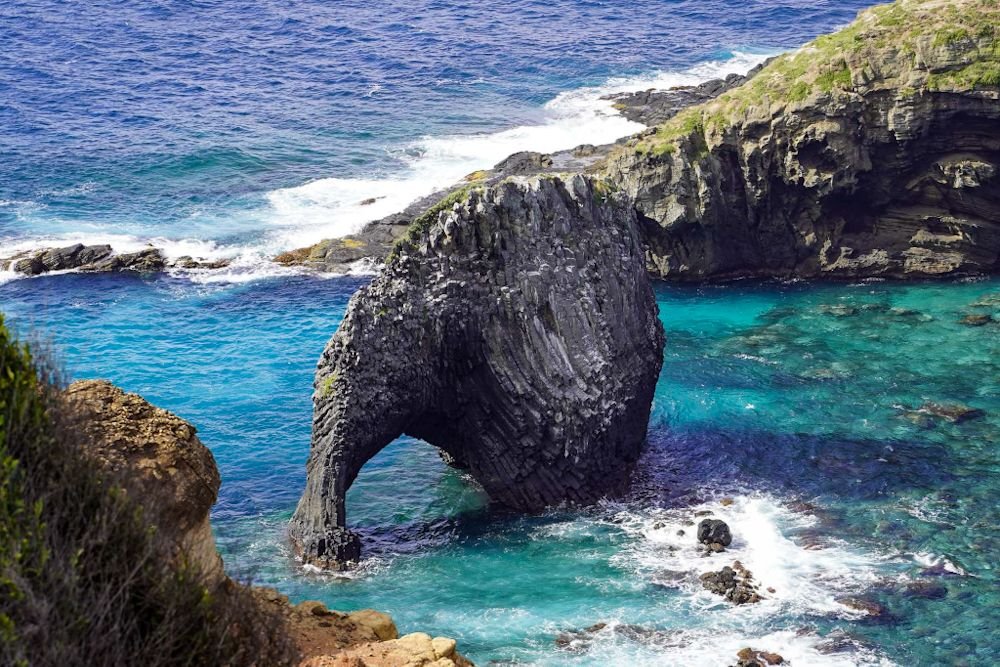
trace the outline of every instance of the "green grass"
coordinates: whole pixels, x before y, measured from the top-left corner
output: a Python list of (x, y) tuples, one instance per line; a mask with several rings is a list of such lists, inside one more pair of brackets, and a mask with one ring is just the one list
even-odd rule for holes
[(53, 667), (65, 665), (141, 665), (152, 667), (191, 665), (293, 665), (297, 657), (283, 620), (259, 607), (247, 588), (230, 583), (208, 589), (200, 572), (173, 557), (174, 546), (156, 531), (158, 509), (128, 496), (114, 478), (85, 454), (91, 448), (80, 422), (88, 416), (65, 402), (48, 364), (38, 362), (28, 347), (14, 340), (0, 316), (0, 664), (21, 667)]
[(919, 93), (921, 88), (910, 85), (910, 76), (918, 75), (916, 54), (925, 51), (927, 47), (958, 49), (968, 60), (966, 67), (940, 73), (923, 75), (927, 89), (953, 88), (970, 89), (994, 88), (1000, 85), (1000, 49), (996, 37), (1000, 23), (1000, 4), (995, 0), (961, 0), (945, 5), (928, 0), (899, 0), (892, 4), (877, 6), (863, 12), (851, 25), (833, 34), (821, 36), (797, 51), (779, 56), (748, 83), (725, 93), (715, 100), (684, 111), (658, 127), (653, 135), (632, 140), (623, 150), (631, 150), (638, 154), (665, 156), (681, 150), (698, 159), (713, 143), (713, 138), (750, 119), (768, 120), (781, 105), (804, 102), (815, 94), (838, 95), (861, 92), (854, 87), (855, 74), (868, 87), (897, 87)]
[(387, 265), (394, 264), (398, 259), (402, 250), (407, 249), (413, 249), (422, 239), (431, 226), (437, 222), (441, 213), (452, 208), (455, 204), (466, 200), (472, 191), (480, 191), (484, 188), (480, 185), (470, 184), (458, 188), (449, 193), (411, 223), (404, 234), (396, 243), (386, 260)]

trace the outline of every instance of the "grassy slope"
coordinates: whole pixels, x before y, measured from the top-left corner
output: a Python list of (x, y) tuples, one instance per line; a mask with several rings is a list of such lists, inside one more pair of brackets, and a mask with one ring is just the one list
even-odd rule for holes
[(705, 104), (687, 110), (657, 128), (655, 134), (631, 141), (628, 146), (637, 152), (661, 155), (676, 151), (679, 139), (690, 137), (708, 137), (742, 121), (768, 118), (785, 106), (808, 103), (820, 97), (894, 87), (904, 94), (924, 89), (935, 90), (996, 89), (1000, 84), (1000, 0), (899, 0), (893, 4), (877, 6), (863, 12), (844, 30), (820, 37), (796, 51), (778, 57), (748, 83)]

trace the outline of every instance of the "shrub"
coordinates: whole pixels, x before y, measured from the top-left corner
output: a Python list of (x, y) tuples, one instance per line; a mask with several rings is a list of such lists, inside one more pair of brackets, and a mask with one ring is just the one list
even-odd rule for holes
[(258, 606), (250, 590), (229, 581), (209, 591), (196, 569), (170, 562), (170, 547), (156, 532), (156, 508), (144, 507), (127, 497), (112, 477), (84, 454), (87, 444), (76, 425), (85, 417), (63, 403), (52, 367), (35, 359), (28, 347), (15, 341), (0, 317), (0, 664), (40, 667), (75, 665), (292, 665), (297, 657), (280, 618)]

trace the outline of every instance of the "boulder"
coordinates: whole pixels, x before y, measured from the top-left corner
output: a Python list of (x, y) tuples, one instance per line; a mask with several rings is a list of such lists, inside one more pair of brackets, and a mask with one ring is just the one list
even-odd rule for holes
[(732, 566), (726, 566), (716, 572), (703, 573), (700, 578), (703, 588), (711, 592), (724, 597), (734, 604), (739, 605), (759, 602), (763, 599), (758, 592), (759, 585), (755, 584), (751, 572), (745, 569), (739, 561), (735, 561)]
[(136, 394), (128, 394), (106, 381), (79, 381), (69, 385), (64, 396), (74, 407), (73, 413), (78, 416), (80, 429), (87, 434), (90, 455), (115, 476), (116, 480), (149, 511), (158, 531), (174, 542), (176, 556), (197, 567), (208, 582), (217, 583), (225, 578), (209, 521), (209, 512), (217, 497), (221, 481), (212, 453), (198, 440), (195, 428), (175, 415), (152, 405)]
[(730, 545), (732, 541), (732, 536), (729, 526), (724, 521), (705, 518), (698, 524), (697, 539), (699, 543), (710, 546), (717, 545), (721, 547), (726, 547)]

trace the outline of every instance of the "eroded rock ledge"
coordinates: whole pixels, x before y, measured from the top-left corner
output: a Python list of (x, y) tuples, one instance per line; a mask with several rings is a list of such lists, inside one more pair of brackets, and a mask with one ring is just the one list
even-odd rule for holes
[(851, 26), (774, 60), (749, 82), (705, 104), (686, 111), (616, 150), (605, 173), (632, 197), (643, 223), (649, 269), (658, 276), (683, 280), (750, 276), (911, 278), (996, 272), (1000, 265), (1000, 10), (994, 2), (971, 0), (943, 3), (932, 0), (902, 0), (863, 12)]
[(662, 361), (663, 334), (652, 289), (644, 267), (634, 210), (620, 196), (579, 175), (566, 182), (552, 176), (509, 180), (469, 195), (416, 224), (375, 281), (352, 297), (345, 319), (321, 357), (315, 380), (313, 438), (307, 485), (289, 530), (305, 561), (332, 568), (359, 559), (361, 542), (346, 526), (345, 493), (365, 463), (400, 434), (409, 434), (437, 446), (468, 469), (495, 501), (520, 510), (534, 510), (563, 501), (589, 503), (624, 486), (644, 442), (653, 392)]

